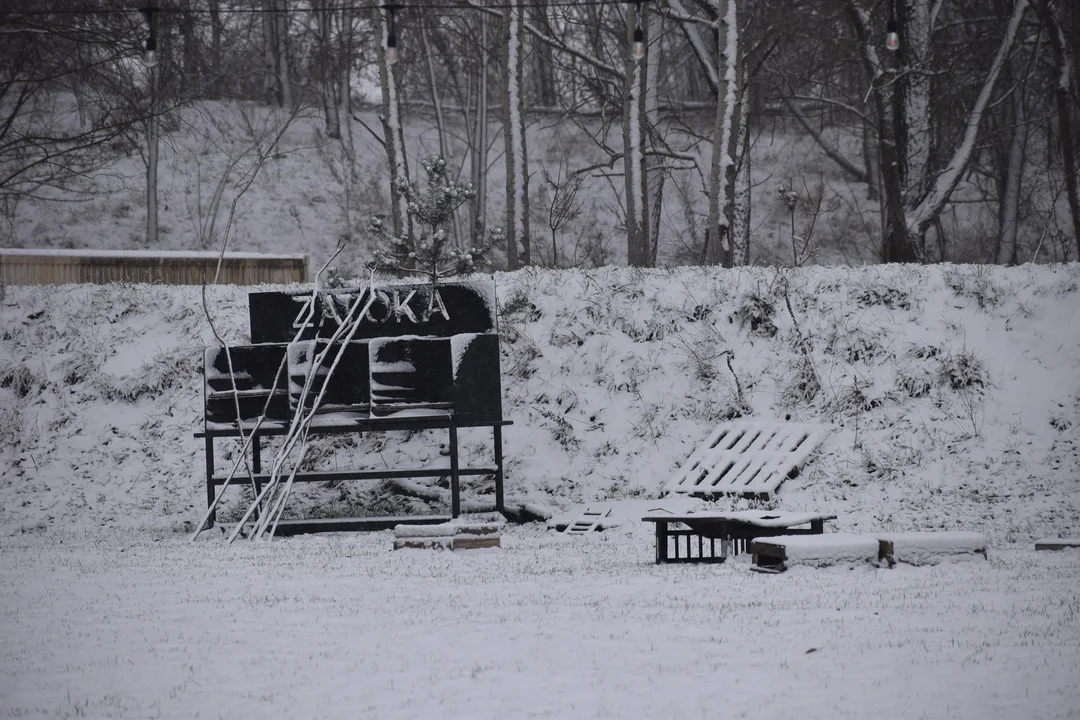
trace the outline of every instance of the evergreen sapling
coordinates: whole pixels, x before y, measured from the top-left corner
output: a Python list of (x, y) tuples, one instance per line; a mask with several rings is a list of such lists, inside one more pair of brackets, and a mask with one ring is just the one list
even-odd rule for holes
[(489, 263), (487, 256), (491, 249), (504, 240), (503, 228), (492, 228), (484, 241), (467, 249), (460, 249), (451, 242), (445, 228), (458, 208), (477, 194), (471, 184), (460, 184), (448, 179), (446, 174), (447, 164), (443, 158), (432, 155), (424, 158), (421, 163), (427, 177), (426, 192), (421, 192), (417, 186), (400, 177), (396, 180), (397, 188), (406, 199), (409, 219), (408, 228), (402, 236), (395, 237), (380, 218), (372, 217), (367, 228), (375, 235), (377, 243), (371, 260), (367, 264), (368, 269), (426, 276), (432, 286), (445, 277), (474, 272), (481, 266)]

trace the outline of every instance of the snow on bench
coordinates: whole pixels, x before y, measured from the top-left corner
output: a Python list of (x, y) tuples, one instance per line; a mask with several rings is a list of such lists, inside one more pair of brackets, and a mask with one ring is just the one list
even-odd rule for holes
[(894, 567), (898, 562), (913, 565), (933, 565), (945, 561), (977, 559), (987, 559), (987, 538), (980, 533), (961, 531), (880, 533), (872, 535), (842, 533), (815, 535), (782, 535), (752, 540), (749, 551), (753, 556), (753, 569), (768, 572), (781, 572), (795, 565), (805, 565), (816, 567), (835, 565), (868, 563), (877, 566)]
[(875, 537), (848, 533), (833, 533), (818, 535), (782, 535), (751, 540), (750, 546), (753, 562), (752, 569), (764, 572), (782, 572), (793, 566), (800, 565), (816, 567), (865, 564), (878, 565), (879, 543)]
[(913, 565), (933, 565), (948, 560), (986, 559), (987, 545), (987, 538), (980, 533), (961, 531), (943, 531), (941, 532), (911, 532), (875, 534), (880, 544), (879, 557), (883, 564), (892, 567), (898, 562)]
[(1054, 551), (1069, 548), (1080, 548), (1080, 537), (1075, 538), (1045, 538), (1037, 540), (1034, 548), (1038, 551)]
[(450, 522), (426, 525), (399, 525), (394, 528), (395, 537), (393, 549), (438, 549), (457, 550), (496, 547), (501, 546), (501, 531), (506, 522), (488, 521), (477, 521), (473, 522)]

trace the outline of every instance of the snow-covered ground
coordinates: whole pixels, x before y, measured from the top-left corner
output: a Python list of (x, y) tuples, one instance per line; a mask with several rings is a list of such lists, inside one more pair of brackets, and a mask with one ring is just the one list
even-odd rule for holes
[(1075, 717), (1080, 705), (1080, 597), (1080, 551), (1034, 552), (1020, 545), (992, 553), (991, 560), (892, 570), (794, 569), (783, 575), (752, 574), (745, 561), (718, 566), (653, 566), (651, 539), (642, 527), (572, 538), (519, 527), (504, 537), (504, 548), (463, 552), (391, 551), (389, 534), (296, 537), (268, 543), (225, 545), (217, 533), (195, 544), (173, 535), (126, 531), (84, 534), (62, 531), (5, 538), (0, 551), (0, 717), (175, 718), (759, 718), (948, 718), (955, 720)]
[[(719, 566), (654, 566), (651, 529), (635, 521), (584, 537), (567, 537), (534, 525), (508, 526), (502, 548), (461, 553), (392, 550), (389, 532), (226, 544), (217, 529), (187, 543), (203, 505), (201, 442), (201, 349), (214, 341), (196, 289), (141, 285), (6, 288), (0, 316), (0, 717), (475, 717), (849, 717), (1050, 718), (1080, 713), (1080, 551), (1034, 552), (1035, 538), (1080, 535), (1080, 264), (1007, 268), (959, 266), (802, 269), (526, 271), (496, 275), (503, 353), (508, 501), (564, 512), (581, 503), (653, 497), (716, 423), (732, 415), (825, 424), (831, 432), (805, 472), (783, 484), (771, 508), (835, 512), (826, 531), (974, 530), (990, 538), (989, 560), (892, 569), (797, 569), (775, 576), (753, 574), (745, 559)], [(342, 488), (305, 487), (289, 508), (297, 516), (446, 510), (389, 485), (356, 483)], [(374, 436), (319, 448), (316, 464), (426, 462), (439, 452), (432, 438), (419, 435), (400, 442)], [(207, 289), (218, 332), (231, 343), (246, 342), (246, 288)], [(489, 483), (467, 482), (466, 499), (490, 500)], [(466, 436), (466, 460), (485, 454), (483, 438)], [(245, 506), (236, 491), (222, 514)], [(717, 503), (721, 509), (748, 507), (743, 500)]]

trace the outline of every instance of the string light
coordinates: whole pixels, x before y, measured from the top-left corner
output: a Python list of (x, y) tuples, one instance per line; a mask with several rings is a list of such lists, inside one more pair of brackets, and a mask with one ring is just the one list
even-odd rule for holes
[(886, 49), (892, 52), (896, 52), (899, 48), (900, 44), (900, 39), (897, 30), (897, 25), (895, 17), (895, 0), (890, 0), (889, 9), (889, 16), (887, 21), (885, 45)]
[(156, 14), (159, 10), (152, 5), (148, 5), (142, 11), (146, 18), (149, 30), (148, 37), (145, 44), (144, 63), (146, 67), (151, 68), (155, 67), (157, 63)]
[(639, 61), (645, 56), (645, 41), (644, 32), (642, 24), (642, 1), (636, 2), (635, 27), (633, 33), (633, 40), (631, 50), (632, 57), (635, 61)]
[[(9, 11), (8, 21), (15, 16), (57, 16), (114, 15), (125, 14), (131, 11), (125, 8), (124, 7), (85, 7), (55, 10), (30, 9)], [(431, 10), (491, 10), (512, 9), (519, 6), (508, 0), (504, 2), (486, 2), (482, 8), (465, 1), (435, 2), (424, 5), (422, 9), (425, 13)], [(536, 0), (520, 5), (527, 8), (573, 8), (589, 6), (605, 6), (623, 4), (626, 0), (558, 0), (546, 1)], [(278, 14), (286, 11), (255, 7), (221, 7), (216, 13), (220, 15), (247, 15)], [(359, 4), (337, 3), (338, 4), (312, 5), (304, 7), (305, 12), (363, 11), (363, 6)], [(159, 13), (167, 13), (206, 16), (212, 14), (209, 9), (176, 7), (161, 7), (154, 10)]]
[(398, 56), (396, 38), (395, 11), (398, 6), (393, 4), (385, 4), (380, 7), (387, 11), (387, 32), (385, 48), (385, 60), (388, 65), (392, 65), (397, 62)]

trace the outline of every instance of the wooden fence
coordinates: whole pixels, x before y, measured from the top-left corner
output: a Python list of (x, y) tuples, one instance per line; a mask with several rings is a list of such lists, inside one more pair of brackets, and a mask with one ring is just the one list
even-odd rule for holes
[[(86, 250), (39, 250), (0, 248), (0, 283), (15, 285), (89, 283), (102, 284), (115, 282), (196, 285), (214, 282), (219, 256), (213, 252), (100, 251)], [(267, 283), (278, 284), (308, 281), (308, 258), (303, 255), (277, 255), (246, 253), (226, 253), (221, 262), (218, 284), (250, 285)]]

